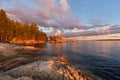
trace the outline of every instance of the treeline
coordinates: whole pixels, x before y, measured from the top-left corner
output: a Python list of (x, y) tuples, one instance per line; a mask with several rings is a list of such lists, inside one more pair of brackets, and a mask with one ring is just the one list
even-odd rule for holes
[(0, 10), (0, 41), (5, 42), (9, 42), (13, 40), (14, 39), (29, 40), (44, 41), (45, 41), (47, 40), (47, 36), (42, 30), (38, 30), (40, 29), (38, 28), (36, 23), (34, 23), (34, 22), (30, 24), (28, 23), (20, 23), (20, 22), (9, 19), (5, 11), (4, 10)]

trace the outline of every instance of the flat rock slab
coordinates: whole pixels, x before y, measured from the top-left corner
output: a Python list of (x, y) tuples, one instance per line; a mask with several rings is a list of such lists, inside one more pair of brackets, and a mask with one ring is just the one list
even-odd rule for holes
[[(45, 60), (38, 61), (25, 65), (20, 66), (16, 68), (10, 70), (1, 74), (0, 75), (0, 80), (95, 80), (97, 79), (93, 79), (89, 77), (88, 77), (83, 73), (82, 72), (82, 71), (69, 64), (67, 60), (63, 57), (65, 56), (60, 56), (62, 57), (57, 57), (49, 58)], [(100, 80), (99, 78), (96, 80)]]

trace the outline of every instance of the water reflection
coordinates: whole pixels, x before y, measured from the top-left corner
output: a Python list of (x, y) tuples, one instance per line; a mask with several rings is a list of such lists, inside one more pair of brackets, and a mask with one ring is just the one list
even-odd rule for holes
[[(100, 53), (98, 55), (105, 57), (110, 57), (110, 55), (109, 55), (112, 49), (112, 46), (115, 46), (109, 42), (100, 41), (102, 42), (97, 43), (99, 42), (95, 42), (94, 46), (95, 52)], [(97, 46), (96, 47), (96, 45), (97, 45)]]
[(66, 44), (68, 43), (57, 43), (51, 44), (53, 43), (48, 43), (47, 45), (47, 49), (45, 49), (49, 52), (52, 52), (54, 54), (60, 54), (62, 50), (66, 49)]
[[(78, 50), (77, 51), (78, 44), (77, 46), (76, 42), (73, 43), (69, 43), (68, 47), (69, 46), (71, 47), (67, 49), (69, 49), (73, 51), (73, 52), (77, 52)], [(75, 45), (76, 45), (76, 46), (75, 47)]]
[(114, 51), (114, 55), (116, 51), (119, 51), (120, 53), (120, 42), (108, 41), (79, 41), (81, 42), (72, 43), (68, 43), (66, 44), (66, 48), (64, 48), (73, 52), (76, 52), (82, 54), (91, 54), (98, 55), (104, 57), (110, 57), (111, 55), (111, 53), (112, 55)]
[(37, 44), (29, 44), (25, 45), (27, 44), (21, 44), (24, 45), (27, 49), (36, 50), (44, 50), (46, 47), (47, 46), (46, 43), (41, 43)]
[(93, 43), (94, 44), (90, 46), (92, 46), (92, 48), (88, 48), (94, 50), (94, 53), (100, 56), (108, 58), (112, 57), (111, 54), (114, 54), (115, 56), (116, 52), (116, 51), (120, 51), (120, 50), (116, 50), (116, 47), (117, 49), (120, 45), (120, 43), (119, 42), (109, 41), (97, 41)]
[(119, 48), (118, 45), (119, 47), (120, 43), (111, 41), (79, 41), (81, 42), (67, 43), (58, 43), (54, 44), (48, 43), (47, 44), (46, 50), (49, 52), (56, 53), (54, 54), (58, 54), (65, 50), (73, 52), (76, 52), (82, 54), (93, 54), (102, 56), (106, 57), (110, 56), (108, 55), (112, 53), (110, 52), (114, 50), (114, 52), (117, 46), (117, 50)]

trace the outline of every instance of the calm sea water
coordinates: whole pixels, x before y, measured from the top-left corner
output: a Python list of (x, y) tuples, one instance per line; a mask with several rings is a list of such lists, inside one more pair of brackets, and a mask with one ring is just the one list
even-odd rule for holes
[(120, 41), (78, 41), (80, 42), (68, 43), (59, 43), (55, 44), (47, 43), (44, 49), (44, 52), (51, 55), (52, 54), (65, 55), (72, 63), (80, 65), (86, 70), (90, 71), (91, 72), (95, 75), (100, 77), (104, 80), (120, 80)]

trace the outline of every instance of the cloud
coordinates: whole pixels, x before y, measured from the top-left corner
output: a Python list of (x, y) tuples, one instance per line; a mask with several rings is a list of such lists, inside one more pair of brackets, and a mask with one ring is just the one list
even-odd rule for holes
[[(95, 29), (89, 30), (91, 29), (86, 30), (82, 30), (82, 31), (79, 30), (66, 33), (63, 34), (64, 36), (69, 37), (79, 37), (92, 36), (104, 35), (109, 34), (113, 34), (120, 33), (120, 26), (116, 25), (111, 25), (113, 26), (106, 26), (100, 27), (100, 28), (96, 30)], [(114, 28), (113, 29), (113, 27), (114, 27)]]
[[(10, 18), (20, 20), (22, 22), (36, 22), (39, 26), (46, 27), (52, 27), (56, 29), (73, 29), (75, 28), (82, 29), (86, 27), (83, 27), (80, 20), (76, 17), (75, 16), (73, 13), (69, 12), (70, 5), (68, 4), (67, 0), (60, 0), (57, 2), (61, 4), (61, 8), (55, 1), (56, 0), (24, 0), (24, 2), (23, 4), (22, 0), (1, 0), (2, 2), (4, 1), (11, 2), (11, 1), (15, 3), (13, 4), (8, 4), (12, 6), (12, 8), (5, 8), (5, 9), (9, 15)], [(26, 2), (28, 2), (28, 3), (24, 3)]]
[(76, 39), (81, 40), (94, 40), (107, 39), (120, 39), (120, 33), (116, 33), (118, 34), (109, 34), (103, 35), (91, 36), (78, 37), (76, 37)]
[(67, 11), (70, 7), (67, 1), (68, 0), (60, 0), (61, 6), (62, 4), (62, 9), (65, 11)]
[(110, 33), (110, 26), (103, 26), (105, 27), (101, 27), (99, 31), (98, 29), (98, 32), (103, 33)]

